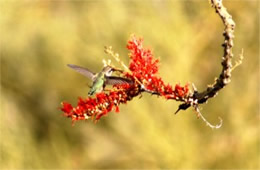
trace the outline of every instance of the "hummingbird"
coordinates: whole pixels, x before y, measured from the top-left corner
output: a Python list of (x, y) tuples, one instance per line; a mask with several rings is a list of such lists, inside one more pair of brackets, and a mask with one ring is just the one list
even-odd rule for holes
[(66, 65), (83, 75), (92, 80), (93, 82), (92, 86), (90, 86), (90, 91), (88, 92), (88, 96), (90, 96), (96, 93), (103, 91), (106, 85), (128, 84), (130, 84), (134, 83), (130, 80), (122, 77), (111, 76), (114, 71), (123, 72), (110, 66), (109, 65), (104, 67), (99, 73), (95, 73), (86, 68), (83, 68), (83, 67), (71, 64)]

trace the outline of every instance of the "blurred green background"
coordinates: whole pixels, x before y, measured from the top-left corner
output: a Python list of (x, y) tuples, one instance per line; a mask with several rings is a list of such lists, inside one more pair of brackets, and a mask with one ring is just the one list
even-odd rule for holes
[[(61, 101), (67, 101), (75, 105), (79, 96), (86, 97), (89, 89), (86, 84), (91, 82), (65, 65), (69, 63), (85, 66), (94, 71), (99, 71), (103, 66), (102, 59), (112, 59), (102, 51), (105, 45), (112, 45), (114, 50), (118, 52), (125, 63), (129, 61), (126, 46), (127, 41), (132, 33), (144, 38), (145, 45), (153, 49), (155, 56), (160, 58), (160, 74), (165, 81), (173, 85), (179, 82), (183, 85), (188, 82), (193, 82), (199, 90), (205, 89), (221, 71), (221, 59), (223, 52), (221, 45), (223, 41), (223, 24), (210, 5), (207, 0), (170, 1), (164, 0), (148, 1), (126, 0), (34, 1), (6, 1), (0, 0), (0, 38), (1, 60), (1, 146), (0, 168), (6, 169), (13, 168), (91, 168), (95, 169), (100, 168), (260, 168), (259, 163), (260, 142), (259, 115), (259, 1), (250, 0), (246, 1), (223, 1), (236, 22), (234, 55), (236, 61), (242, 48), (244, 48), (244, 59), (243, 64), (234, 70), (231, 83), (220, 92), (218, 96), (202, 106), (205, 117), (215, 125), (219, 122), (218, 117), (223, 118), (223, 126), (217, 130), (213, 130), (206, 126), (202, 120), (197, 119), (193, 110), (182, 111), (178, 114), (174, 115), (179, 103), (144, 94), (141, 99), (136, 98), (127, 104), (120, 106), (120, 115), (112, 112), (95, 124), (90, 121), (76, 122), (75, 126), (71, 126), (71, 120), (61, 116), (59, 109)], [(113, 65), (120, 66), (113, 59)]]

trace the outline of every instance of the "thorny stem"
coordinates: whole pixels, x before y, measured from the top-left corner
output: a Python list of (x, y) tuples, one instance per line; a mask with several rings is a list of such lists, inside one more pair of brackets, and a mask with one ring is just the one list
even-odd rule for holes
[(227, 85), (231, 80), (231, 74), (232, 70), (242, 63), (243, 57), (243, 48), (240, 56), (239, 61), (235, 63), (235, 67), (232, 67), (232, 63), (231, 61), (233, 57), (233, 54), (232, 49), (234, 45), (233, 41), (234, 37), (235, 22), (233, 21), (232, 16), (228, 13), (227, 9), (223, 6), (222, 1), (223, 0), (210, 0), (212, 7), (214, 7), (216, 12), (220, 17), (223, 22), (224, 26), (225, 26), (223, 34), (224, 38), (224, 42), (222, 45), (224, 49), (224, 54), (222, 58), (222, 62), (221, 63), (223, 68), (218, 78), (216, 78), (214, 84), (210, 85), (209, 84), (207, 89), (201, 92), (197, 91), (194, 85), (193, 84), (194, 91), (193, 93), (183, 104), (179, 105), (179, 109), (175, 112), (177, 113), (180, 110), (185, 110), (191, 106), (194, 107), (194, 108), (197, 113), (208, 126), (212, 128), (217, 128), (221, 127), (222, 123), (222, 119), (220, 119), (220, 124), (215, 126), (211, 125), (203, 116), (200, 111), (197, 105), (207, 102), (209, 98), (215, 97), (219, 91)]
[(215, 80), (214, 84), (208, 87), (205, 91), (198, 93), (194, 98), (198, 99), (198, 103), (202, 103), (206, 102), (209, 98), (214, 97), (220, 89), (224, 88), (231, 80), (231, 75), (232, 63), (231, 61), (233, 57), (232, 48), (234, 46), (233, 43), (235, 24), (235, 23), (232, 18), (232, 16), (228, 13), (226, 9), (223, 5), (221, 0), (211, 0), (212, 6), (215, 8), (216, 12), (221, 18), (225, 26), (223, 34), (224, 38), (224, 42), (222, 45), (224, 48), (224, 54), (222, 58), (222, 71), (218, 78)]
[[(221, 0), (211, 0), (212, 7), (214, 7), (216, 11), (216, 12), (220, 17), (222, 20), (225, 27), (224, 30), (223, 34), (224, 38), (224, 42), (222, 45), (224, 49), (224, 54), (222, 58), (222, 62), (221, 63), (223, 68), (222, 69), (221, 73), (217, 79), (216, 77), (214, 84), (208, 86), (206, 90), (201, 92), (195, 91), (188, 101), (196, 101), (197, 99), (197, 103), (200, 104), (207, 102), (208, 99), (213, 97), (217, 95), (218, 91), (225, 87), (231, 80), (231, 74), (232, 70), (242, 62), (243, 54), (244, 53), (240, 54), (240, 63), (236, 64), (235, 67), (232, 67), (232, 63), (231, 61), (233, 57), (232, 47), (234, 46), (233, 39), (234, 39), (234, 35), (235, 23), (232, 18), (232, 16), (231, 16), (223, 5)], [(191, 102), (185, 102), (179, 106), (180, 111), (181, 110), (185, 110), (191, 106)]]

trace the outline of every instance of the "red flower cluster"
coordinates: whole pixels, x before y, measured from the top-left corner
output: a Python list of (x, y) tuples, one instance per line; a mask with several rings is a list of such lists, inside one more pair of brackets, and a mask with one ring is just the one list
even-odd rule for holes
[(181, 87), (178, 83), (173, 90), (171, 85), (166, 85), (158, 75), (158, 64), (159, 60), (155, 59), (150, 49), (143, 48), (143, 40), (140, 38), (136, 38), (134, 35), (128, 42), (127, 47), (130, 51), (130, 59), (129, 70), (132, 72), (128, 73), (128, 72), (124, 74), (126, 78), (131, 79), (134, 83), (132, 84), (116, 85), (107, 93), (103, 92), (96, 94), (95, 98), (90, 97), (85, 99), (80, 98), (77, 105), (74, 109), (70, 103), (64, 102), (62, 103), (62, 107), (61, 109), (66, 117), (70, 117), (72, 121), (89, 119), (90, 118), (93, 120), (98, 120), (109, 112), (114, 108), (116, 112), (119, 112), (119, 106), (121, 103), (125, 104), (133, 98), (137, 96), (144, 91), (148, 91), (158, 95), (163, 96), (167, 99), (171, 99), (184, 101), (189, 93), (188, 85)]
[(134, 97), (140, 93), (138, 88), (136, 86), (122, 85), (117, 85), (107, 94), (103, 92), (99, 93), (97, 93), (95, 98), (91, 98), (91, 97), (85, 99), (79, 98), (78, 102), (77, 107), (73, 108), (70, 103), (64, 102), (62, 103), (63, 107), (60, 109), (64, 112), (64, 116), (69, 117), (71, 118), (73, 122), (79, 120), (85, 120), (90, 118), (93, 120), (98, 120), (109, 112), (114, 108), (115, 112), (119, 112), (119, 104), (124, 103), (126, 103)]
[(183, 87), (182, 87), (178, 84), (176, 85), (174, 90), (173, 90), (171, 85), (167, 85), (163, 82), (161, 78), (157, 76), (158, 70), (158, 65), (159, 61), (158, 59), (154, 59), (154, 57), (150, 49), (147, 49), (143, 47), (143, 41), (141, 38), (137, 39), (134, 35), (131, 40), (128, 41), (128, 43), (127, 47), (130, 51), (130, 59), (129, 69), (131, 70), (131, 74), (126, 74), (127, 77), (132, 79), (136, 79), (144, 85), (147, 90), (157, 93), (162, 96), (163, 96), (167, 99), (171, 99), (180, 100), (185, 97), (186, 97), (189, 91), (188, 86), (188, 84)]

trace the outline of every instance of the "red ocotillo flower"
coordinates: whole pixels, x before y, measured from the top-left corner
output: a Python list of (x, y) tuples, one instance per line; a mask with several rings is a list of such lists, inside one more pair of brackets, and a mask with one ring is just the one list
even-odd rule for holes
[(144, 85), (146, 89), (159, 94), (159, 95), (163, 96), (167, 99), (171, 99), (180, 100), (184, 98), (188, 95), (189, 90), (187, 85), (183, 87), (182, 87), (178, 84), (176, 85), (174, 89), (173, 90), (171, 85), (166, 85), (158, 75), (158, 66), (159, 60), (154, 58), (154, 57), (150, 49), (147, 49), (143, 47), (143, 41), (140, 37), (139, 39), (134, 36), (128, 41), (128, 43), (127, 47), (130, 51), (130, 59), (129, 69), (131, 70), (131, 74), (127, 74), (126, 76), (133, 79), (138, 79)]
[(73, 122), (77, 120), (83, 120), (91, 118), (93, 120), (99, 120), (103, 116), (112, 111), (113, 109), (117, 112), (119, 112), (119, 104), (125, 104), (133, 98), (137, 96), (143, 92), (147, 92), (161, 96), (165, 97), (167, 99), (172, 99), (181, 101), (185, 100), (189, 93), (188, 85), (181, 87), (178, 83), (173, 90), (171, 85), (165, 84), (158, 74), (158, 66), (159, 60), (155, 59), (150, 49), (143, 47), (143, 39), (132, 36), (128, 42), (127, 47), (130, 51), (129, 58), (130, 56), (130, 61), (127, 72), (124, 72), (124, 78), (130, 79), (132, 83), (126, 84), (120, 84), (114, 85), (106, 94), (104, 91), (96, 94), (95, 98), (89, 97), (85, 99), (79, 98), (77, 106), (73, 108), (72, 105), (63, 101), (61, 110), (64, 112), (64, 116), (71, 118)]

